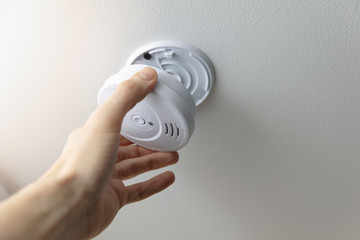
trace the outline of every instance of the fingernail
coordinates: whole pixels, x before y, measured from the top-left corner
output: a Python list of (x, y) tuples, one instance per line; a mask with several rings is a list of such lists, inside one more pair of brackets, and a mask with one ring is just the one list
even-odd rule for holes
[(139, 76), (145, 80), (148, 80), (149, 81), (154, 79), (155, 77), (155, 70), (149, 67), (147, 67), (145, 68), (138, 73)]

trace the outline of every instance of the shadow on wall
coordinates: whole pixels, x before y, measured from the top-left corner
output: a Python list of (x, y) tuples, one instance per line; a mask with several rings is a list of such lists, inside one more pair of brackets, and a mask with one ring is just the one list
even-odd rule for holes
[(20, 189), (19, 188), (12, 179), (4, 170), (0, 168), (0, 201), (5, 199), (10, 195), (16, 192), (16, 189)]

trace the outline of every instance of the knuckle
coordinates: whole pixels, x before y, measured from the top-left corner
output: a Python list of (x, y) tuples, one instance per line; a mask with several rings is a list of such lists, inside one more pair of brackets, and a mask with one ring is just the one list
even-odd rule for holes
[(141, 149), (139, 145), (134, 145), (136, 154), (136, 156), (140, 156), (141, 154)]
[(130, 177), (128, 176), (132, 176), (131, 175), (130, 171), (126, 168), (120, 168), (118, 172), (119, 176), (124, 179)]
[(159, 165), (157, 161), (158, 160), (153, 157), (150, 157), (148, 161), (148, 168), (151, 169), (155, 169), (159, 167)]
[(143, 187), (139, 187), (138, 189), (137, 200), (141, 200), (146, 198), (148, 197), (148, 193), (147, 192)]
[(135, 163), (131, 163), (130, 165), (131, 173), (134, 174), (138, 173), (140, 170), (139, 165)]

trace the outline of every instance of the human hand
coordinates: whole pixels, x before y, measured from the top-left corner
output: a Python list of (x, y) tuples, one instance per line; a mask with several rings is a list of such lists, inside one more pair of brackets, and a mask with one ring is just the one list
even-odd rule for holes
[(128, 186), (124, 185), (123, 181), (150, 170), (161, 168), (178, 162), (178, 152), (169, 153), (152, 151), (132, 144), (120, 135), (122, 121), (125, 115), (135, 104), (143, 99), (154, 87), (157, 79), (156, 72), (150, 68), (146, 68), (120, 84), (114, 94), (102, 105), (93, 112), (84, 126), (71, 133), (60, 157), (56, 163), (39, 181), (51, 182), (54, 178), (59, 184), (59, 189), (70, 189), (71, 196), (69, 201), (74, 202), (76, 206), (70, 203), (71, 213), (66, 219), (66, 226), (61, 227), (66, 233), (59, 232), (56, 236), (60, 236), (64, 239), (87, 238), (95, 236), (110, 224), (120, 208), (130, 203), (142, 200), (166, 188), (174, 182), (175, 178), (173, 172), (165, 172), (152, 178), (147, 181)]

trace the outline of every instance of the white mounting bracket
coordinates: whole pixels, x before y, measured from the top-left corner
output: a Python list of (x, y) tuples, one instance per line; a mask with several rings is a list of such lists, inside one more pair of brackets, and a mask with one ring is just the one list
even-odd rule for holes
[(214, 84), (215, 76), (214, 68), (209, 58), (200, 50), (192, 46), (180, 42), (170, 41), (160, 41), (142, 47), (133, 53), (128, 60), (126, 65), (141, 64), (148, 65), (165, 71), (174, 77), (183, 84), (193, 97), (197, 106), (204, 101), (211, 91)]

